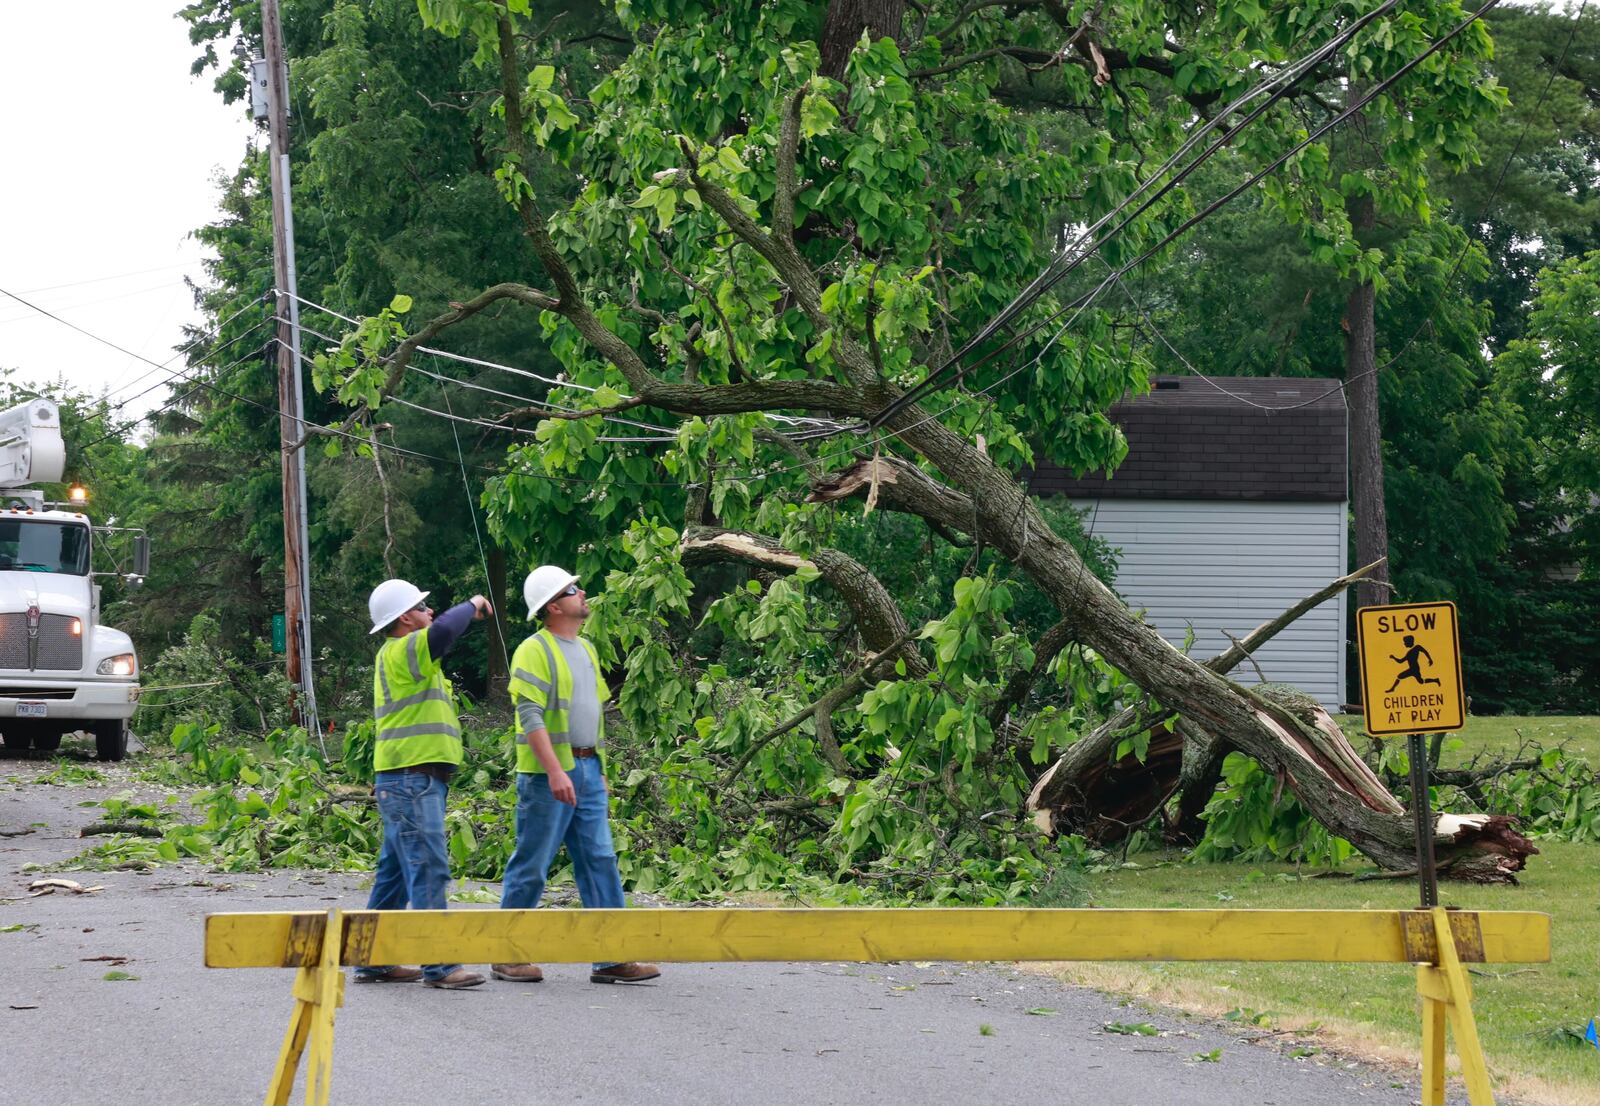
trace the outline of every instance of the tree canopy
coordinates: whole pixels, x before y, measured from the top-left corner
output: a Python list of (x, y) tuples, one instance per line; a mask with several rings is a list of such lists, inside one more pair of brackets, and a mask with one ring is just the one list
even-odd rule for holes
[[(830, 863), (880, 875), (1035, 862), (1021, 799), (1062, 752), (1125, 706), (1145, 701), (1232, 736), (1273, 772), (1322, 739), (1296, 719), (1167, 648), (1115, 601), (1113, 556), (1085, 539), (1072, 512), (1031, 501), (1015, 478), (1040, 456), (1081, 472), (1115, 466), (1127, 448), (1106, 409), (1161, 368), (1210, 372), (1337, 375), (1347, 293), (1374, 285), (1389, 497), (1424, 509), (1392, 513), (1393, 578), (1402, 598), (1445, 591), (1503, 615), (1495, 569), (1560, 529), (1594, 472), (1534, 463), (1587, 428), (1536, 382), (1506, 241), (1530, 259), (1583, 248), (1584, 140), (1549, 121), (1585, 102), (1593, 19), (1563, 54), (1560, 17), (1544, 12), (1499, 14), (1510, 48), (1494, 56), (1488, 29), (1456, 3), (1224, 5), (868, 0), (588, 4), (298, 0), (287, 4), (301, 291), (316, 354), (309, 448), (322, 694), (341, 720), (364, 713), (364, 591), (385, 574), (412, 574), (456, 598), (483, 589), (509, 601), (522, 570), (556, 560), (601, 585), (594, 635), (623, 680), (620, 704), (639, 770), (627, 782), (633, 830), (725, 877), (739, 864), (792, 864), (801, 842), (824, 840)], [(221, 610), (234, 649), (260, 638), (281, 587), (273, 371), (263, 355), (272, 269), (263, 153), (223, 184), (226, 218), (201, 232), (219, 255), (203, 298), (217, 324), (190, 357), (203, 388), (184, 386), (146, 454), (163, 487), (147, 507), (179, 552), (132, 602), (145, 641), (174, 642), (195, 615)], [(1216, 123), (1217, 153), (1068, 272), (1062, 252), (1150, 180), (1198, 129)], [(238, 101), (246, 88), (231, 43), (258, 44), (257, 10), (206, 0), (183, 10), (222, 95)], [(1003, 329), (947, 365), (1042, 273), (1061, 276)], [(1234, 100), (1331, 41), (1336, 47), (1270, 99)], [(482, 695), (494, 638), (461, 658), (462, 686)], [(1288, 154), (1286, 162), (1216, 213), (1206, 206)], [(1149, 726), (1115, 744), (1117, 755), (1149, 753)], [(1123, 268), (1205, 211), (1189, 231), (1121, 276)], [(881, 414), (929, 374), (912, 407)], [(1560, 179), (1563, 199), (1539, 198), (1539, 179)], [(1541, 64), (1564, 70), (1541, 102)], [(1357, 117), (1322, 131), (1375, 88)]]

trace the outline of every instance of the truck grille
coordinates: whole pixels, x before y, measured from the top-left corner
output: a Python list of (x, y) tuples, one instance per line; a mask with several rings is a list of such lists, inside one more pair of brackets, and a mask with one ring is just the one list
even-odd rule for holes
[(52, 688), (0, 686), (0, 698), (15, 698), (27, 700), (70, 700), (75, 697), (76, 688)]
[(69, 671), (81, 669), (82, 663), (82, 635), (70, 632), (74, 618), (57, 614), (40, 614), (36, 649), (30, 658), (30, 639), (26, 613), (0, 613), (0, 669)]
[(0, 668), (25, 670), (30, 668), (29, 657), (29, 641), (26, 615), (22, 613), (0, 614)]

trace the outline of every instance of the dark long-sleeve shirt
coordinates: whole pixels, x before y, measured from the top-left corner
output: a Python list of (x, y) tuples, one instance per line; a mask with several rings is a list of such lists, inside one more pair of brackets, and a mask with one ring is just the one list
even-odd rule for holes
[(442, 659), (453, 647), (475, 618), (476, 608), (472, 602), (468, 601), (456, 605), (435, 616), (429, 628), (427, 641), (430, 655), (436, 660)]

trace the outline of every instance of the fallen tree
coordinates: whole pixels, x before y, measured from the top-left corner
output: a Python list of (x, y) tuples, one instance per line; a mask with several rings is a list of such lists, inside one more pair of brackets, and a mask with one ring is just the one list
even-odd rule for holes
[[(671, 472), (694, 471), (698, 488), (681, 542), (663, 556), (785, 574), (813, 567), (849, 607), (869, 652), (856, 669), (762, 744), (809, 720), (841, 776), (852, 774), (831, 719), (890, 662), (901, 680), (943, 680), (907, 637), (914, 630), (873, 567), (833, 550), (795, 550), (777, 532), (713, 524), (719, 512), (705, 492), (730, 476), (718, 465), (708, 426), (732, 427), (716, 442), (749, 465), (758, 441), (797, 461), (785, 470), (814, 506), (860, 501), (867, 511), (904, 513), (969, 551), (974, 572), (985, 554), (1013, 565), (1060, 614), (995, 698), (976, 703), (976, 692), (942, 684), (939, 691), (961, 705), (974, 749), (998, 734), (1001, 749), (1044, 666), (1070, 643), (1093, 651), (1138, 686), (1138, 704), (1073, 744), (1037, 782), (1027, 805), (1052, 832), (1135, 826), (1178, 797), (1172, 832), (1188, 834), (1228, 749), (1250, 756), (1333, 833), (1389, 870), (1413, 864), (1411, 819), (1321, 710), (1248, 688), (1225, 677), (1280, 624), (1203, 664), (1175, 648), (1139, 618), (1087, 566), (1015, 476), (1030, 455), (1019, 424), (1084, 467), (1114, 462), (1120, 446), (1103, 409), (1144, 377), (1115, 338), (1033, 337), (1011, 353), (1020, 364), (985, 393), (1038, 368), (994, 396), (968, 395), (957, 375), (912, 403), (905, 387), (928, 367), (951, 359), (948, 320), (966, 314), (970, 326), (1004, 302), (947, 270), (956, 251), (972, 266), (991, 255), (1010, 277), (1032, 263), (1008, 256), (1023, 235), (982, 236), (1019, 202), (1061, 202), (1053, 191), (1096, 175), (1065, 155), (1011, 142), (986, 64), (1003, 54), (1019, 64), (1054, 66), (1065, 87), (1103, 91), (1106, 120), (1158, 87), (1159, 115), (1108, 141), (1137, 142), (1182, 127), (1221, 96), (1176, 79), (1185, 61), (1226, 43), (1267, 57), (1279, 48), (1223, 11), (1186, 28), (1187, 42), (1141, 48), (1137, 19), (1119, 44), (1119, 24), (1073, 24), (1066, 5), (919, 4), (909, 16), (900, 0), (833, 0), (821, 34), (809, 39), (796, 7), (711, 4), (717, 19), (675, 19), (670, 5), (634, 3), (630, 31), (646, 41), (573, 113), (513, 4), (430, 4), (427, 17), (450, 34), (470, 33), (498, 69), (505, 155), (495, 174), (547, 286), (507, 280), (430, 322), (419, 333), (430, 336), (497, 303), (542, 312), (557, 350), (594, 392), (565, 394), (540, 427), (542, 452), (520, 455), (551, 473), (574, 471), (573, 457), (600, 458), (591, 420), (653, 410), (682, 444)], [(1502, 821), (1487, 816), (1442, 823), (1437, 854), (1451, 876), (1506, 881), (1532, 848)], [(348, 342), (336, 376), (345, 399), (376, 403), (402, 381), (419, 343), (394, 325), (393, 348), (377, 357), (372, 329)], [(585, 183), (573, 210), (552, 220), (532, 182), (554, 149)], [(901, 44), (935, 63), (909, 69), (894, 41), (862, 39), (861, 30), (920, 21)], [(739, 74), (726, 91), (736, 108), (699, 95), (700, 60)], [(1110, 754), (1130, 726), (1157, 729), (1138, 768)], [(1450, 56), (1443, 79), (1470, 89), (1478, 79), (1470, 48)], [(812, 443), (858, 434), (849, 464)], [(1372, 48), (1375, 77), (1408, 59)], [(1066, 310), (1054, 295), (1028, 317), (1049, 319)], [(595, 256), (606, 247), (629, 259), (619, 273)], [(1452, 136), (1470, 135), (1471, 119), (1447, 119)], [(780, 413), (790, 424), (759, 424), (748, 415)], [(954, 758), (940, 768), (954, 804)], [(875, 212), (912, 205), (892, 226)], [(1331, 584), (1328, 598), (1376, 566)], [(1320, 228), (1348, 243), (1349, 227)], [(1444, 26), (1450, 5), (1427, 14)]]

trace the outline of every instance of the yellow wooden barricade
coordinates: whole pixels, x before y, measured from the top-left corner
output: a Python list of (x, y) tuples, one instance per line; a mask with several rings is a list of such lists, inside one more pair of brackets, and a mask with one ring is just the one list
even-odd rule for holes
[(266, 1097), (268, 1106), (287, 1104), (301, 1056), (309, 1042), (307, 1106), (326, 1106), (331, 1073), (334, 1013), (343, 1000), (343, 964), (646, 961), (671, 963), (745, 961), (1291, 961), (1417, 964), (1417, 985), (1423, 1007), (1423, 1106), (1444, 1105), (1446, 1022), (1453, 1031), (1471, 1104), (1485, 1106), (1494, 1101), (1471, 1007), (1471, 989), (1464, 963), (1546, 963), (1550, 954), (1550, 917), (1536, 912), (1269, 910), (897, 909), (731, 909), (355, 911), (213, 914), (206, 918), (205, 964), (216, 968), (296, 967), (295, 1008)]

